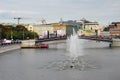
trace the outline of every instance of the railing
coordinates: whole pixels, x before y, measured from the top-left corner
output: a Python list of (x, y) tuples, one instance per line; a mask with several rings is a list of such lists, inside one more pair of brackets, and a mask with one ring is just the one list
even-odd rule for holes
[(66, 40), (68, 38), (66, 37), (56, 37), (52, 38), (49, 38), (39, 39), (35, 41), (35, 43), (44, 42), (57, 40)]
[(106, 42), (112, 42), (112, 38), (104, 37), (91, 36), (82, 36), (84, 37), (79, 37), (80, 39), (84, 39), (93, 40)]

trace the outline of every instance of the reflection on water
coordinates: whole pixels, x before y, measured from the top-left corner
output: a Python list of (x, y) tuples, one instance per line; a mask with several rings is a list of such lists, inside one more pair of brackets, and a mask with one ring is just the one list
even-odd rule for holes
[[(120, 49), (118, 48), (111, 49), (107, 46), (109, 46), (109, 43), (103, 42), (90, 41), (84, 40), (80, 40), (79, 46), (79, 52), (83, 53), (85, 54), (83, 58), (84, 58), (85, 62), (89, 63), (90, 65), (95, 66), (95, 69), (88, 68), (88, 69), (81, 71), (77, 69), (68, 69), (60, 71), (55, 70), (56, 67), (57, 69), (56, 65), (52, 65), (52, 64), (63, 65), (64, 62), (62, 61), (70, 62), (66, 60), (68, 60), (68, 56), (66, 56), (68, 53), (68, 51), (66, 51), (66, 44), (65, 42), (63, 43), (50, 44), (50, 48), (48, 49), (22, 49), (9, 52), (6, 52), (6, 54), (0, 55), (0, 80), (118, 80), (120, 79), (119, 74), (120, 76), (120, 63), (119, 65), (120, 57), (120, 53), (119, 55)], [(48, 65), (48, 69), (46, 69), (47, 67)], [(41, 68), (42, 67), (44, 68)]]

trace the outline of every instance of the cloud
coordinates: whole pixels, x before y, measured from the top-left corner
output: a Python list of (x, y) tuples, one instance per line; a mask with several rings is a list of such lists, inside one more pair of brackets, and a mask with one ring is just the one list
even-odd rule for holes
[(50, 22), (59, 20), (61, 17), (65, 20), (72, 19), (79, 19), (84, 17), (90, 19), (92, 19), (100, 21), (100, 23), (108, 23), (108, 21), (119, 20), (120, 18), (120, 8), (119, 10), (120, 4), (120, 0), (23, 0), (25, 1), (17, 0), (1, 0), (0, 6), (1, 4), (0, 11), (0, 18), (15, 17), (15, 16), (28, 17), (36, 19), (39, 19), (43, 17), (47, 19)]

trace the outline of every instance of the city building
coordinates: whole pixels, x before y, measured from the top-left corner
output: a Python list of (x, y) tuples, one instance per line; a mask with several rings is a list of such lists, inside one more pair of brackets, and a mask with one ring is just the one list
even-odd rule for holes
[(79, 20), (82, 22), (82, 27), (83, 33), (81, 34), (85, 35), (89, 35), (87, 36), (92, 35), (97, 35), (95, 34), (100, 35), (100, 32), (103, 31), (103, 27), (98, 24), (98, 22), (94, 21), (89, 21), (83, 18), (84, 19)]
[(72, 20), (64, 21), (60, 21), (60, 23), (65, 24), (67, 25), (66, 32), (69, 36), (70, 33), (72, 33), (72, 28), (74, 27), (76, 31), (77, 32), (79, 33), (77, 34), (89, 36), (90, 35), (96, 35), (97, 32), (98, 36), (102, 30), (103, 32), (103, 27), (98, 24), (98, 22), (94, 21), (89, 21), (84, 18), (80, 20)]
[[(50, 37), (57, 37), (64, 36), (68, 36), (72, 35), (73, 31), (73, 27), (75, 31), (79, 34), (81, 34), (81, 31), (83, 35), (89, 34), (94, 33), (93, 35), (95, 35), (96, 31), (98, 34), (98, 32), (103, 30), (103, 29), (98, 23), (98, 22), (93, 21), (89, 21), (85, 19), (81, 19), (83, 20), (74, 20), (62, 21), (62, 20), (58, 23), (44, 24), (31, 24), (26, 28), (30, 31), (33, 31), (37, 33), (40, 37), (41, 36), (47, 37), (45, 36)], [(90, 33), (87, 32), (92, 32)]]
[(73, 27), (77, 33), (77, 28), (78, 30), (77, 26), (73, 25), (65, 24), (57, 23), (53, 23), (51, 24), (31, 24), (26, 28), (30, 31), (35, 32), (41, 37), (41, 36), (44, 37), (58, 37), (62, 36), (71, 35), (73, 32)]
[(66, 35), (66, 24), (53, 23), (53, 25), (52, 23), (54, 33), (56, 33), (57, 37)]
[(102, 27), (97, 23), (99, 22), (93, 21), (89, 21), (83, 18), (81, 21), (83, 25), (84, 26), (82, 26), (84, 30), (89, 30), (95, 32), (97, 30), (103, 31), (103, 27)]
[(67, 35), (68, 36), (73, 34), (73, 27), (76, 32), (77, 32), (79, 28), (78, 26), (74, 24), (62, 23), (56, 23), (54, 24), (53, 25), (54, 31), (57, 32), (58, 37), (59, 36), (66, 36)]
[(120, 22), (112, 22), (109, 26), (109, 31), (111, 35), (120, 35)]
[(54, 33), (53, 26), (50, 24), (31, 24), (26, 28), (30, 31), (35, 32), (40, 36), (38, 37), (44, 37), (45, 38), (49, 37), (49, 34), (53, 34)]

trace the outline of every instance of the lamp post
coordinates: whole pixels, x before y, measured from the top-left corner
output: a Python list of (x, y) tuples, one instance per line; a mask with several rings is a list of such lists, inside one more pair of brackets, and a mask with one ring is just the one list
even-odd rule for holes
[(23, 41), (24, 39), (24, 29), (23, 31)]
[(0, 39), (2, 39), (2, 28), (0, 28)]
[(34, 41), (35, 39), (35, 31), (34, 33)]
[(34, 39), (35, 41), (35, 35), (34, 28), (33, 29)]
[(11, 29), (11, 41), (13, 38), (13, 33)]

